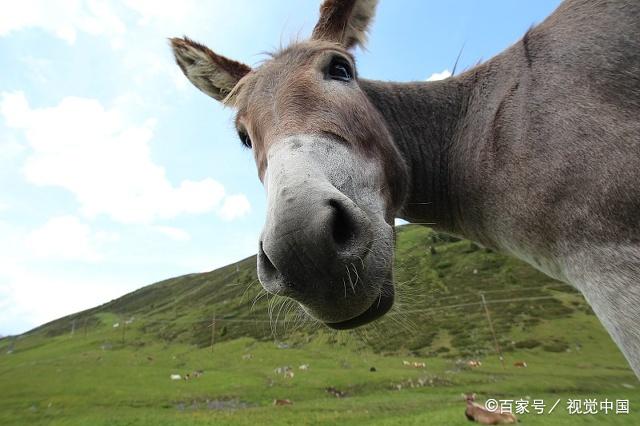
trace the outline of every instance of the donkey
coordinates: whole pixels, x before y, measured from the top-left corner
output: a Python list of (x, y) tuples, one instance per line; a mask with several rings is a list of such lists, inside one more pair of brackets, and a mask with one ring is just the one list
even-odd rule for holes
[(379, 318), (391, 308), (394, 298), (393, 276), (394, 218), (433, 223), (436, 230), (468, 238), (490, 248), (510, 253), (549, 275), (579, 288), (640, 378), (640, 128), (640, 2), (633, 0), (568, 0), (540, 24), (528, 30), (522, 39), (494, 58), (456, 76), (441, 81), (400, 83), (368, 80), (358, 76), (352, 50), (363, 45), (375, 11), (376, 0), (325, 0), (320, 7), (320, 17), (309, 40), (293, 43), (256, 68), (231, 60), (186, 37), (170, 39), (177, 63), (189, 80), (201, 91), (236, 110), (235, 122), (241, 144), (252, 149), (259, 177), (267, 193), (267, 218), (258, 243), (257, 265), (259, 278), (266, 291), (295, 299), (309, 315), (335, 329), (354, 328)]
[(509, 412), (503, 412), (499, 410), (491, 411), (484, 406), (475, 402), (476, 393), (471, 394), (463, 394), (463, 398), (465, 399), (467, 405), (466, 406), (465, 415), (467, 419), (481, 424), (488, 425), (513, 424), (518, 422), (517, 417), (513, 414)]

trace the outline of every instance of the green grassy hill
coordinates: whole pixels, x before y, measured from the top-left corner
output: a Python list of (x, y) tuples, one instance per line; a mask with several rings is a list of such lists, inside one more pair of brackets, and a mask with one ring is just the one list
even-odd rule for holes
[[(356, 332), (376, 351), (394, 351), (401, 348), (423, 354), (434, 352), (459, 356), (481, 355), (491, 352), (494, 345), (480, 296), (485, 295), (500, 346), (507, 351), (515, 347), (533, 348), (539, 345), (551, 351), (562, 351), (588, 340), (590, 336), (551, 327), (542, 335), (537, 331), (547, 323), (577, 316), (590, 317), (592, 312), (580, 294), (570, 287), (549, 278), (521, 262), (481, 248), (469, 241), (460, 241), (419, 226), (405, 226), (398, 229), (396, 276), (398, 284), (398, 302), (392, 313), (382, 320)], [(130, 329), (135, 331), (138, 344), (155, 342), (192, 344), (201, 347), (210, 345), (212, 316), (216, 316), (216, 341), (229, 340), (241, 337), (252, 337), (260, 340), (305, 338), (313, 335), (320, 327), (307, 320), (292, 302), (265, 294), (256, 277), (255, 256), (236, 263), (207, 273), (185, 275), (145, 287), (96, 308), (62, 318), (31, 331), (30, 336), (56, 336), (70, 334), (75, 322), (75, 332), (80, 334), (127, 322)], [(110, 340), (121, 340), (119, 326)]]
[[(399, 303), (383, 320), (358, 330), (334, 332), (303, 317), (294, 303), (265, 294), (256, 279), (255, 256), (211, 272), (182, 276), (151, 285), (100, 306), (53, 321), (22, 335), (0, 339), (0, 424), (211, 424), (277, 423), (282, 424), (333, 424), (338, 420), (350, 424), (466, 424), (460, 392), (475, 391), (483, 398), (543, 398), (552, 402), (563, 397), (563, 408), (552, 415), (525, 415), (527, 424), (631, 424), (640, 420), (634, 409), (640, 402), (639, 382), (580, 294), (568, 286), (551, 279), (516, 260), (418, 226), (398, 227), (396, 274)], [(567, 398), (630, 399), (631, 415), (567, 415), (565, 405)], [(485, 297), (497, 341), (506, 361), (504, 367), (500, 363), (481, 294)], [(183, 374), (203, 369), (203, 376), (187, 382), (169, 380), (169, 374)], [(347, 397), (338, 399), (324, 391), (331, 385), (347, 392)], [(296, 377), (287, 379), (273, 369), (291, 365)], [(270, 403), (279, 397), (293, 400), (293, 406), (273, 407)], [(427, 362), (427, 369), (406, 367), (402, 360)], [(482, 360), (482, 367), (470, 370), (463, 361), (470, 359)], [(526, 360), (528, 368), (514, 368), (514, 360)], [(299, 364), (310, 364), (309, 371), (296, 369)]]

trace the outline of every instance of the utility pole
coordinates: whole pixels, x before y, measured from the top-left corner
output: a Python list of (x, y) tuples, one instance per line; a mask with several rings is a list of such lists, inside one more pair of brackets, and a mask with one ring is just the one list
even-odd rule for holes
[(73, 337), (75, 330), (75, 324), (76, 320), (74, 319), (72, 320), (71, 337)]
[(211, 348), (211, 352), (213, 352), (213, 348), (215, 337), (216, 319), (216, 315), (214, 310), (212, 318), (212, 322), (210, 326), (212, 330), (211, 335), (211, 342), (210, 344)]
[(87, 334), (87, 325), (88, 317), (85, 317), (83, 325), (83, 332), (84, 336), (83, 336), (86, 340)]
[(501, 364), (504, 370), (505, 367), (504, 359), (494, 330), (489, 310), (488, 309), (485, 298), (483, 293), (480, 293), (481, 297), (483, 306), (486, 314), (489, 325), (493, 338), (496, 351), (498, 353)]

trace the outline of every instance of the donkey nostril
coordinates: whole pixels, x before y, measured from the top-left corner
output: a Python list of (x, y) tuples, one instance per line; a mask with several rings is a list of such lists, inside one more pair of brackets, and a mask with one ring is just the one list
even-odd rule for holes
[(258, 260), (261, 271), (267, 279), (272, 278), (277, 274), (278, 270), (271, 261), (266, 254), (263, 249), (263, 244), (262, 239), (259, 243)]
[(346, 244), (354, 238), (356, 225), (343, 205), (338, 201), (334, 199), (329, 199), (329, 205), (333, 210), (333, 214), (331, 220), (331, 229), (333, 240), (337, 245), (342, 246)]

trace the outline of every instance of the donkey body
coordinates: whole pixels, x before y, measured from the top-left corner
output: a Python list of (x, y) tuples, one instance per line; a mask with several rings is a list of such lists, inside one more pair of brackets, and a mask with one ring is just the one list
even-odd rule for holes
[(464, 394), (463, 396), (466, 402), (466, 406), (465, 415), (468, 420), (477, 422), (478, 423), (486, 425), (513, 424), (518, 422), (517, 417), (513, 414), (509, 412), (503, 412), (499, 409), (495, 411), (488, 410), (484, 405), (474, 402), (476, 395), (474, 394)]
[(640, 3), (632, 0), (567, 0), (545, 21), (529, 30), (520, 41), (492, 59), (457, 76), (436, 82), (393, 83), (358, 78), (349, 49), (363, 42), (377, 2), (370, 0), (325, 0), (311, 40), (292, 45), (256, 69), (229, 60), (188, 39), (171, 39), (177, 61), (187, 76), (201, 91), (238, 109), (236, 121), (242, 143), (252, 147), (259, 175), (268, 193), (268, 213), (258, 252), (258, 275), (266, 290), (296, 299), (313, 316), (334, 328), (351, 328), (371, 321), (386, 313), (393, 303), (393, 218), (400, 217), (412, 222), (433, 222), (436, 229), (462, 236), (520, 258), (549, 275), (579, 288), (640, 378), (640, 115)]

